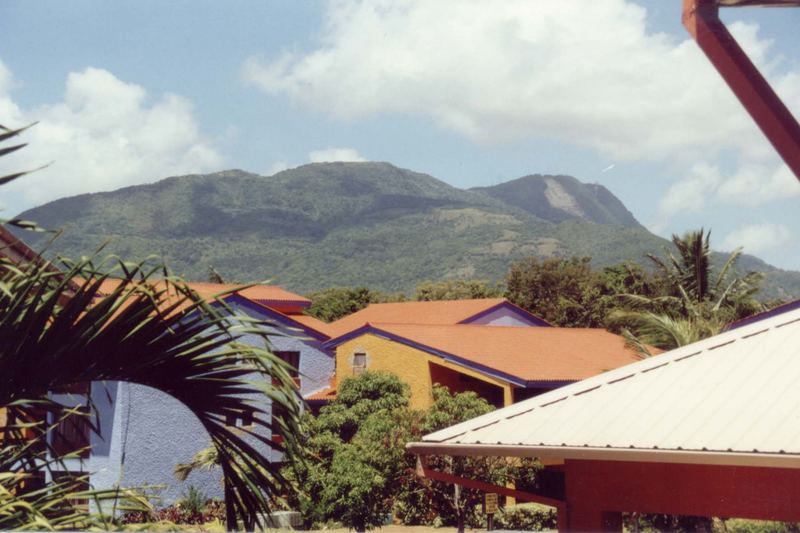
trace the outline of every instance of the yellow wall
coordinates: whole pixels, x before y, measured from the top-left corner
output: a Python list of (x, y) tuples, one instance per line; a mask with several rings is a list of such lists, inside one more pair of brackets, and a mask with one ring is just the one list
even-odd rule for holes
[(504, 404), (509, 406), (513, 400), (513, 385), (455, 364), (447, 362), (440, 358), (400, 343), (371, 334), (364, 334), (339, 345), (336, 350), (336, 367), (337, 381), (354, 376), (353, 367), (353, 353), (364, 352), (367, 356), (367, 370), (392, 372), (409, 385), (411, 390), (411, 407), (421, 409), (428, 408), (432, 403), (432, 386), (429, 361), (439, 365), (499, 387), (503, 390)]

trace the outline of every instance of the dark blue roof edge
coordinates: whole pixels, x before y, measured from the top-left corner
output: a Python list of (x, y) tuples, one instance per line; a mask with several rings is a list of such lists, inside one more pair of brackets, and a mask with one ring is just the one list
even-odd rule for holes
[(349, 333), (332, 340), (332, 342), (325, 343), (323, 347), (335, 347), (351, 339), (368, 333), (372, 333), (377, 335), (406, 345), (459, 364), (482, 373), (522, 387), (527, 387), (528, 381), (518, 377), (469, 360), (465, 358), (432, 347), (386, 331), (375, 327), (369, 324), (365, 325)]
[(505, 308), (525, 316), (538, 326), (547, 327), (552, 327), (552, 325), (543, 319), (516, 305), (508, 301), (504, 301), (497, 304), (476, 314), (466, 318), (459, 322), (459, 324), (466, 324), (490, 314), (500, 309)]
[(722, 331), (730, 331), (751, 324), (800, 308), (800, 299), (786, 303), (771, 309), (731, 323), (724, 327)]
[(270, 317), (283, 322), (289, 322), (291, 327), (295, 327), (302, 330), (307, 333), (315, 339), (323, 343), (329, 339), (329, 336), (295, 320), (290, 316), (273, 309), (261, 303), (261, 301), (253, 300), (238, 294), (231, 294), (222, 299), (227, 300), (235, 301), (252, 309), (257, 312), (268, 315)]

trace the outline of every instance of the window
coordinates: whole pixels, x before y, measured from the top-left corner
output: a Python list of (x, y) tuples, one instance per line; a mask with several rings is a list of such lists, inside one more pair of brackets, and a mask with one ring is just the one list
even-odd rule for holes
[(88, 458), (90, 454), (90, 435), (91, 421), (89, 415), (89, 410), (87, 406), (77, 406), (77, 412), (68, 413), (64, 411), (56, 411), (54, 414), (54, 420), (57, 424), (52, 436), (52, 447), (56, 456), (63, 456), (70, 453), (79, 452), (77, 457), (84, 458)]
[(283, 441), (282, 433), (279, 421), (283, 420), (286, 414), (286, 410), (281, 405), (274, 401), (271, 403), (271, 439), (273, 442), (280, 443)]
[(300, 355), (300, 351), (275, 351), (274, 354), (279, 358), (288, 364), (291, 368), (288, 369), (289, 375), (297, 382), (299, 379)]
[(363, 373), (366, 369), (367, 365), (367, 356), (365, 352), (355, 352), (353, 356), (353, 371), (354, 375), (358, 375)]
[(253, 426), (254, 422), (254, 413), (252, 409), (245, 409), (238, 412), (231, 412), (226, 415), (226, 425), (229, 427), (233, 427), (244, 428)]
[[(83, 472), (67, 472), (52, 472), (52, 478), (53, 482), (63, 484), (69, 488), (69, 492), (82, 492), (90, 490), (89, 477), (87, 473)], [(68, 500), (71, 504), (81, 510), (88, 511), (89, 500), (85, 498), (73, 498)]]

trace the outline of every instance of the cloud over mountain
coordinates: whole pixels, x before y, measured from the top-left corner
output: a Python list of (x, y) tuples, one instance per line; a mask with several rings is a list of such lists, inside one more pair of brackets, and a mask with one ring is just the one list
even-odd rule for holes
[[(40, 203), (67, 195), (111, 189), (150, 181), (153, 176), (190, 173), (214, 169), (222, 165), (222, 158), (211, 141), (201, 136), (190, 100), (168, 92), (156, 98), (149, 97), (144, 87), (119, 79), (109, 71), (92, 67), (68, 74), (62, 101), (29, 109), (20, 106), (13, 100), (13, 80), (10, 72), (0, 61), (0, 114), (8, 127), (16, 127), (39, 121), (23, 138), (32, 146), (0, 161), (0, 172), (35, 167), (52, 161), (50, 166), (4, 187), (4, 196), (23, 204)], [(19, 211), (14, 204), (4, 206), (9, 211)]]

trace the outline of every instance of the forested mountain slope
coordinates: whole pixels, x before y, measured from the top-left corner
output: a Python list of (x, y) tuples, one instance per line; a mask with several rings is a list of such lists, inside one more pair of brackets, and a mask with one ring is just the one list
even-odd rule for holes
[[(462, 191), (432, 177), (383, 163), (313, 163), (266, 177), (238, 170), (168, 178), (154, 183), (61, 199), (19, 214), (49, 228), (63, 228), (63, 233), (50, 250), (72, 256), (89, 253), (108, 240), (106, 251), (132, 259), (161, 254), (175, 271), (191, 279), (205, 279), (210, 265), (227, 278), (242, 282), (271, 280), (295, 291), (306, 292), (330, 286), (363, 285), (385, 290), (410, 290), (421, 281), (460, 277), (502, 280), (511, 261), (527, 255), (548, 256), (590, 255), (596, 268), (630, 259), (641, 261), (646, 252), (660, 252), (668, 242), (646, 231), (614, 195), (602, 186), (585, 184), (569, 176), (529, 176), (493, 187)], [(800, 273), (781, 271), (749, 256), (741, 262), (745, 268), (769, 272), (767, 295), (786, 297), (800, 293)], [(35, 235), (23, 235), (30, 242)]]

